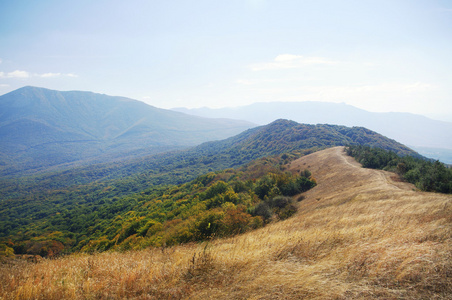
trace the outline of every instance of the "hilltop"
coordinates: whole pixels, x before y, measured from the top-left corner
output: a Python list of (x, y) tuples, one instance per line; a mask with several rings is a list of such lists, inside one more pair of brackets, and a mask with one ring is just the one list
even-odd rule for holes
[(318, 185), (304, 194), (305, 199), (298, 203), (298, 212), (291, 218), (244, 234), (224, 239), (215, 239), (207, 243), (183, 245), (160, 249), (153, 248), (141, 251), (70, 256), (34, 263), (22, 263), (20, 269), (8, 263), (0, 270), (1, 294), (7, 298), (23, 298), (30, 294), (44, 298), (108, 298), (239, 299), (248, 298), (271, 299), (396, 299), (448, 299), (452, 293), (450, 274), (452, 267), (450, 228), (452, 224), (452, 196), (416, 191), (412, 185), (400, 181), (394, 173), (363, 168), (350, 157), (346, 156), (342, 147), (336, 147), (310, 154), (291, 162), (287, 167), (295, 172), (309, 167)]
[(293, 151), (307, 153), (332, 146), (357, 145), (368, 145), (392, 151), (400, 155), (420, 156), (416, 152), (396, 141), (387, 138), (377, 133), (361, 127), (351, 127), (321, 124), (316, 125), (300, 124), (293, 121), (280, 119), (267, 125), (251, 128), (235, 136), (223, 140), (207, 142), (185, 150), (167, 152), (113, 163), (93, 164), (86, 167), (73, 168), (69, 170), (49, 173), (37, 176), (23, 177), (19, 179), (3, 180), (3, 197), (11, 198), (24, 197), (31, 193), (36, 197), (36, 192), (48, 189), (59, 189), (70, 186), (90, 184), (94, 182), (102, 184), (107, 183), (102, 189), (109, 185), (117, 186), (132, 185), (135, 191), (145, 189), (151, 185), (170, 184), (180, 184), (192, 180), (198, 176), (208, 172), (241, 166), (256, 159), (271, 155), (277, 155)]
[(174, 110), (198, 116), (211, 117), (219, 117), (246, 120), (258, 124), (265, 124), (279, 118), (289, 119), (300, 123), (311, 124), (332, 124), (348, 126), (359, 126), (367, 128), (411, 147), (425, 156), (441, 160), (446, 163), (452, 163), (452, 123), (434, 120), (421, 115), (394, 112), (388, 113), (381, 113), (371, 112), (343, 103), (335, 103), (305, 101), (301, 102), (279, 102), (257, 103), (241, 107), (213, 109), (207, 108), (188, 109), (182, 108), (175, 108)]

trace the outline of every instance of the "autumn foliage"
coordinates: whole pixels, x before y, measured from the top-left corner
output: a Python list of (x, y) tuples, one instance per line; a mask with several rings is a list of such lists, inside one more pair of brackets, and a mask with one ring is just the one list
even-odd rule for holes
[[(452, 242), (450, 231), (452, 220), (452, 195), (415, 191), (413, 185), (392, 179), (396, 174), (378, 170), (365, 169), (344, 153), (342, 148), (334, 148), (312, 154), (292, 162), (286, 170), (298, 174), (307, 166), (316, 177), (318, 185), (303, 194), (305, 200), (295, 203), (298, 210), (292, 217), (237, 235), (166, 247), (151, 247), (141, 250), (82, 253), (34, 262), (10, 260), (0, 265), (0, 298), (5, 299), (451, 299)], [(234, 209), (229, 205), (204, 211), (202, 222), (208, 226), (209, 220), (219, 220), (216, 225), (227, 223), (233, 226), (244, 223), (242, 217), (250, 213), (237, 203)], [(151, 222), (143, 224), (143, 231), (152, 236), (166, 226), (176, 232), (188, 222), (179, 217), (162, 223)], [(137, 234), (127, 237), (123, 242), (144, 237), (140, 227)], [(232, 185), (223, 172), (220, 180)], [(285, 200), (277, 200), (273, 205), (277, 207)], [(216, 182), (214, 177), (204, 189)]]

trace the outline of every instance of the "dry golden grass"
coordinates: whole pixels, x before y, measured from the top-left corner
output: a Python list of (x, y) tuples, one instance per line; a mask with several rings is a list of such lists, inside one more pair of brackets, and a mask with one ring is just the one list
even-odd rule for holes
[(0, 299), (304, 299), (452, 299), (452, 246), (451, 242), (452, 196), (414, 191), (413, 185), (391, 180), (392, 174), (381, 171), (363, 169), (351, 158), (345, 156), (343, 148), (339, 147), (312, 154), (293, 162), (289, 167), (294, 170), (310, 169), (318, 182), (318, 186), (306, 193), (306, 199), (300, 202), (299, 212), (293, 218), (232, 238), (215, 240), (209, 243), (193, 244), (163, 249), (154, 249), (122, 253), (103, 253), (92, 255), (76, 255), (33, 263), (13, 261), (0, 266)]

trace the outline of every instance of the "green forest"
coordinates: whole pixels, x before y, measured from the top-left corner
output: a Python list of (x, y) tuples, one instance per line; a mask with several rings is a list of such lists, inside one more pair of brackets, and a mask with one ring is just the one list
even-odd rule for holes
[[(207, 173), (185, 184), (155, 186), (140, 192), (121, 197), (108, 197), (109, 187), (105, 187), (105, 197), (76, 197), (72, 199), (56, 200), (44, 210), (39, 209), (40, 203), (39, 199), (19, 206), (10, 207), (8, 217), (1, 221), (3, 249), (13, 249), (15, 254), (36, 254), (49, 257), (76, 251), (90, 252), (95, 251), (140, 249), (150, 246), (161, 247), (237, 234), (261, 227), (270, 222), (287, 218), (296, 212), (295, 196), (317, 185), (308, 170), (299, 170), (297, 175), (284, 170), (283, 164), (299, 156), (294, 154), (284, 154), (255, 161), (240, 168)], [(8, 201), (2, 201), (2, 209), (8, 209)]]
[(314, 186), (315, 182), (308, 170), (298, 170), (298, 174), (287, 173), (283, 166), (294, 159), (324, 148), (350, 144), (366, 144), (391, 150), (404, 155), (417, 155), (403, 145), (364, 128), (327, 125), (307, 125), (285, 120), (277, 120), (271, 124), (251, 129), (233, 137), (220, 141), (208, 142), (192, 148), (106, 164), (97, 164), (60, 171), (17, 177), (4, 177), (0, 179), (0, 243), (4, 253), (33, 254), (53, 256), (76, 251), (95, 251), (136, 249), (151, 246), (159, 247), (237, 234), (263, 226), (269, 222), (289, 217), (296, 210), (292, 197)]
[(439, 161), (434, 161), (417, 157), (409, 156), (400, 156), (393, 152), (378, 148), (373, 148), (369, 146), (356, 145), (346, 147), (347, 154), (353, 157), (366, 168), (381, 169), (397, 173), (408, 182), (415, 184), (416, 187), (423, 191), (445, 193), (452, 194), (452, 170)]
[[(286, 120), (278, 120), (270, 124), (250, 129), (236, 136), (220, 141), (208, 142), (192, 148), (178, 151), (174, 151), (128, 160), (105, 164), (94, 164), (62, 171), (45, 173), (19, 177), (0, 177), (0, 201), (6, 199), (14, 199), (20, 202), (33, 200), (47, 194), (53, 194), (58, 190), (62, 199), (85, 196), (90, 197), (107, 197), (121, 196), (143, 190), (151, 186), (166, 184), (181, 184), (190, 181), (203, 174), (229, 168), (236, 168), (252, 161), (266, 156), (287, 153), (295, 151), (306, 154), (329, 147), (359, 144), (364, 144), (389, 150), (402, 155), (417, 155), (417, 153), (406, 147), (377, 133), (361, 127), (350, 127), (331, 125), (308, 125)], [(81, 186), (84, 193), (77, 194)], [(114, 189), (105, 189), (114, 185)]]

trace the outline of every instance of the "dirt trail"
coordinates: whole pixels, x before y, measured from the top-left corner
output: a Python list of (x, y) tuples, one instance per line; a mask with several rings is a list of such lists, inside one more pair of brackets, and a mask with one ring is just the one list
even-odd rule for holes
[(378, 197), (381, 199), (399, 199), (403, 197), (426, 194), (416, 190), (414, 185), (405, 182), (401, 182), (396, 174), (384, 171), (363, 168), (351, 157), (347, 156), (343, 147), (334, 147), (303, 157), (291, 163), (289, 169), (298, 171), (309, 169), (319, 185), (306, 193), (307, 200), (314, 200), (320, 204), (320, 202), (333, 201), (337, 204), (343, 203), (354, 200), (367, 199)]

